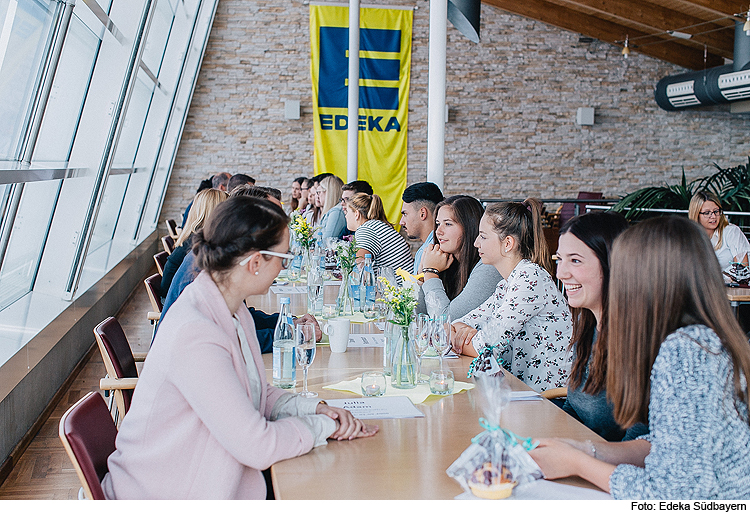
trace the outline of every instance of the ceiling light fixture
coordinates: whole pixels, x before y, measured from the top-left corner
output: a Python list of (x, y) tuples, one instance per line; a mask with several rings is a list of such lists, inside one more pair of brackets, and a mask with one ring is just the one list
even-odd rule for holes
[(622, 50), (622, 54), (626, 60), (628, 57), (630, 52), (628, 44), (629, 43), (629, 39), (627, 35), (626, 36), (624, 46)]
[[(686, 40), (692, 38), (692, 35), (687, 33), (677, 31), (673, 30), (670, 30), (666, 32), (671, 36), (677, 38), (684, 39)], [(746, 25), (750, 23), (749, 21)]]

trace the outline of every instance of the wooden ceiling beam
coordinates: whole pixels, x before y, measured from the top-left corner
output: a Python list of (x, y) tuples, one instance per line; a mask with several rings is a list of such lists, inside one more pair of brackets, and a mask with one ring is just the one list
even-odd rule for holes
[[(729, 58), (733, 56), (734, 40), (733, 21), (707, 24), (707, 20), (688, 15), (647, 1), (639, 0), (550, 0), (554, 3), (564, 6), (569, 6), (573, 9), (582, 8), (582, 12), (591, 11), (612, 18), (617, 22), (626, 26), (637, 25), (639, 29), (647, 33), (654, 33), (685, 29), (681, 31), (689, 34), (717, 30), (696, 36), (683, 44), (688, 45), (691, 41), (694, 47), (698, 46), (702, 49), (704, 44), (718, 54)], [(667, 35), (660, 35), (661, 39), (672, 39)]]
[(708, 12), (713, 13), (717, 17), (726, 16), (730, 17), (741, 12), (743, 9), (747, 9), (748, 5), (740, 1), (732, 0), (678, 0), (679, 3), (692, 7), (699, 7)]
[[(613, 44), (624, 39), (625, 34), (632, 38), (648, 35), (647, 34), (622, 25), (589, 15), (542, 0), (484, 0), (485, 3), (509, 12), (546, 23), (566, 30), (586, 35)], [(641, 49), (631, 46), (631, 50), (693, 70), (699, 70), (704, 68), (703, 50), (686, 46), (679, 41), (673, 40), (658, 44), (650, 45)], [(723, 57), (709, 52), (705, 66), (709, 67), (723, 65)]]

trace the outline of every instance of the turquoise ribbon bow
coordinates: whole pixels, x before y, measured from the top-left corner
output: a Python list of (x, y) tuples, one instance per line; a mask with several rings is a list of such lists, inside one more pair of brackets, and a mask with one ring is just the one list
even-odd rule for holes
[[(486, 430), (492, 432), (497, 431), (501, 431), (504, 435), (507, 441), (512, 445), (519, 444), (527, 451), (531, 451), (539, 445), (539, 441), (533, 443), (531, 438), (523, 438), (510, 431), (504, 429), (496, 425), (492, 425), (484, 418), (480, 416), (479, 421), (480, 425)], [(472, 439), (472, 443), (477, 443), (480, 436), (484, 433), (481, 433)]]

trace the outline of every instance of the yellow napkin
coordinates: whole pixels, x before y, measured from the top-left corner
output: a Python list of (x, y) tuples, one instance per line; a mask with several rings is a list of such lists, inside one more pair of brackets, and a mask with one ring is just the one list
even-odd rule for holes
[[(390, 383), (390, 376), (386, 376), (387, 378), (386, 384), (387, 388), (384, 397), (401, 396), (406, 396), (415, 404), (423, 403), (428, 397), (433, 396), (440, 397), (449, 395), (433, 395), (430, 391), (428, 384), (420, 384), (416, 387), (412, 389), (400, 389), (392, 387)], [(361, 396), (361, 376), (351, 380), (347, 380), (323, 387), (324, 389), (328, 389), (355, 393)], [(474, 388), (473, 384), (457, 381), (455, 381), (452, 394), (456, 394)]]

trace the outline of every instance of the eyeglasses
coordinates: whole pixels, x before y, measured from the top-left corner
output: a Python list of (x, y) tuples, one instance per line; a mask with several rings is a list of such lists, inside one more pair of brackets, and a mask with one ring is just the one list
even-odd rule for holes
[[(294, 258), (296, 256), (288, 253), (286, 254), (264, 250), (260, 250), (258, 253), (265, 255), (278, 257), (282, 259), (282, 268), (287, 269)], [(238, 265), (243, 266), (249, 262), (253, 255), (250, 255), (241, 261)]]
[(721, 209), (716, 209), (712, 211), (710, 211), (700, 212), (699, 214), (707, 218), (713, 216), (717, 216), (721, 215), (722, 211)]

